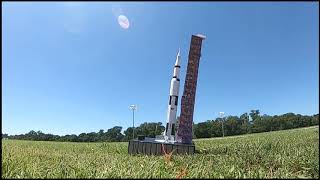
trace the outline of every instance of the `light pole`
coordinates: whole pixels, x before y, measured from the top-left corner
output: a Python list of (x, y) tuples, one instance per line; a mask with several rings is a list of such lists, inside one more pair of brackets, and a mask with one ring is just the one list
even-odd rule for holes
[(130, 105), (129, 107), (133, 112), (133, 140), (134, 138), (134, 112), (137, 108), (137, 105)]
[(223, 121), (224, 123), (223, 115), (224, 117), (224, 112), (219, 112), (220, 115), (222, 119), (222, 128), (223, 138), (224, 136), (224, 126)]

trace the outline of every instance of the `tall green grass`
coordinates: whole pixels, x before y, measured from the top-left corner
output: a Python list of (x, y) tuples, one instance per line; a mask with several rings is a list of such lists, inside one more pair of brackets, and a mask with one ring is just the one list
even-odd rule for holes
[[(128, 142), (114, 143), (83, 143), (61, 142), (52, 142), (5, 140), (2, 141), (2, 178), (175, 178), (179, 175), (184, 178), (319, 178), (319, 126), (314, 127), (246, 135), (221, 138), (201, 139), (195, 140), (197, 154), (193, 155), (173, 155), (170, 162), (165, 161), (164, 156), (150, 156), (140, 155), (136, 156), (128, 155), (127, 148)], [(185, 173), (181, 175), (183, 168)]]

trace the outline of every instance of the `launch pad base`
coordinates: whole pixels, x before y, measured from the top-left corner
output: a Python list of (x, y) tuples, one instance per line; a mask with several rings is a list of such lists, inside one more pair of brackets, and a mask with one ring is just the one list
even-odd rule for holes
[(135, 139), (129, 141), (128, 149), (128, 153), (134, 155), (138, 154), (151, 155), (165, 155), (165, 151), (168, 155), (171, 151), (173, 155), (174, 154), (194, 154), (195, 152), (195, 147), (194, 143), (190, 144), (172, 143), (168, 143), (155, 141), (155, 138), (146, 138), (143, 140), (139, 140)]

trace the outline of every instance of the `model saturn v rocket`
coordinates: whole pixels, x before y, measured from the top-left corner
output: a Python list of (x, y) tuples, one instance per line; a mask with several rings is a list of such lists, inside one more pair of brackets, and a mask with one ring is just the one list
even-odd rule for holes
[(167, 119), (166, 128), (164, 134), (166, 138), (174, 142), (176, 129), (175, 128), (177, 119), (176, 118), (178, 102), (179, 91), (180, 79), (180, 48), (179, 50), (176, 59), (175, 65), (174, 68), (173, 76), (171, 80), (170, 89), (169, 100), (168, 104)]

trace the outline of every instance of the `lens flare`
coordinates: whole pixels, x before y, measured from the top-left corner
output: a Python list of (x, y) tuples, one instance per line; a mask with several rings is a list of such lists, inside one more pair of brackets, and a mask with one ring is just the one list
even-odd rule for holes
[(118, 22), (121, 27), (125, 29), (128, 29), (129, 27), (129, 21), (127, 17), (123, 15), (120, 15), (118, 18)]

